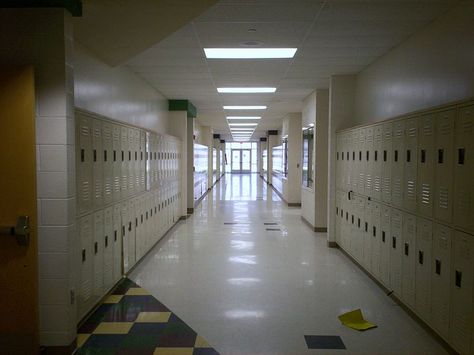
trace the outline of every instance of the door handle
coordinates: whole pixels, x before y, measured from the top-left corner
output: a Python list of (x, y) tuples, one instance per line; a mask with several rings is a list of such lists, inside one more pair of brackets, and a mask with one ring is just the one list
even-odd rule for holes
[(29, 244), (30, 233), (29, 228), (29, 216), (19, 216), (17, 220), (16, 226), (0, 226), (0, 235), (9, 235), (15, 237), (19, 245), (26, 246)]

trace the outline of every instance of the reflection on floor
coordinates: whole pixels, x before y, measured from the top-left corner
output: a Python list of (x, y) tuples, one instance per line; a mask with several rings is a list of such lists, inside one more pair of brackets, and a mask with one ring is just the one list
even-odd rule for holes
[[(436, 340), (405, 312), (353, 263), (338, 250), (328, 248), (325, 234), (312, 232), (301, 220), (301, 208), (287, 207), (257, 175), (234, 174), (225, 176), (204, 199), (190, 218), (179, 224), (169, 236), (150, 252), (129, 277), (155, 295), (209, 342), (222, 354), (327, 354), (331, 353), (398, 354), (446, 354)], [(341, 325), (337, 315), (360, 308), (367, 319), (379, 326), (374, 329), (361, 333)]]
[(128, 279), (124, 279), (106, 299), (104, 303), (88, 318), (78, 331), (78, 354), (84, 355), (109, 354), (130, 355), (134, 354), (175, 355), (209, 355), (218, 354), (209, 344), (184, 322), (145, 290)]

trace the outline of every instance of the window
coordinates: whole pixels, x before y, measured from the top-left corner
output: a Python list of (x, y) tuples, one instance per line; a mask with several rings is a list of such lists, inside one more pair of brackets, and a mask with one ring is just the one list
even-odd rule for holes
[(303, 154), (302, 159), (303, 163), (302, 180), (303, 186), (308, 187), (313, 187), (313, 160), (314, 128), (310, 126), (310, 128), (303, 130)]

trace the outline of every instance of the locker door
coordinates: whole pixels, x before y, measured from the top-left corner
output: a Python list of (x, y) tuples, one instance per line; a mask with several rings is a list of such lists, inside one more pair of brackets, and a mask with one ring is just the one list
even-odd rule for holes
[(381, 252), (382, 247), (381, 240), (381, 204), (374, 202), (372, 202), (372, 223), (370, 227), (369, 231), (371, 235), (372, 245), (371, 249), (372, 251), (372, 261), (371, 268), (372, 272), (377, 279), (380, 280), (381, 272), (380, 274)]
[(83, 116), (78, 114), (76, 120), (76, 131), (78, 146), (76, 150), (77, 187), (78, 197), (77, 206), (78, 204), (78, 212), (83, 213), (91, 210), (92, 206), (92, 158), (91, 122), (89, 118)]
[(146, 241), (146, 247), (144, 253), (148, 252), (148, 251), (151, 247), (153, 245), (152, 242), (151, 232), (152, 228), (151, 229), (152, 216), (153, 212), (151, 206), (151, 199), (150, 194), (146, 194), (148, 195), (145, 195), (145, 204), (146, 210), (145, 215), (145, 219), (146, 227), (145, 225)]
[(102, 125), (103, 151), (100, 158), (103, 162), (103, 177), (104, 187), (103, 194), (104, 204), (107, 205), (113, 202), (114, 182), (114, 168), (112, 152), (113, 150), (113, 138), (112, 125), (103, 121)]
[(92, 121), (92, 143), (93, 179), (93, 204), (94, 208), (98, 208), (102, 207), (103, 203), (103, 176), (102, 147), (102, 124), (100, 120), (94, 119)]
[(463, 354), (472, 354), (471, 341), (474, 320), (473, 317), (473, 297), (474, 257), (474, 240), (473, 236), (457, 231), (456, 230), (454, 239), (453, 268), (451, 282), (452, 302), (451, 325), (451, 336), (452, 344), (456, 350)]
[(416, 216), (404, 212), (403, 221), (403, 228), (402, 241), (403, 245), (402, 250), (402, 299), (407, 305), (413, 309), (415, 308), (415, 274), (416, 260), (415, 256), (416, 250), (415, 246), (416, 234)]
[(122, 252), (123, 258), (122, 256), (123, 265), (122, 269), (124, 274), (127, 273), (131, 266), (132, 265), (129, 260), (129, 236), (132, 229), (131, 224), (129, 213), (129, 203), (124, 201), (121, 205), (121, 211), (122, 233)]
[(135, 163), (134, 159), (135, 145), (135, 130), (131, 128), (128, 128), (128, 145), (129, 143), (126, 159), (128, 159), (128, 189), (129, 195), (131, 195), (135, 194)]
[(365, 129), (359, 129), (358, 132), (359, 133), (358, 138), (358, 169), (357, 167), (358, 175), (358, 181), (357, 192), (363, 195), (365, 192), (365, 179), (366, 167), (365, 152), (366, 144), (365, 146), (366, 138), (366, 133)]
[(121, 128), (117, 125), (112, 125), (112, 147), (113, 151), (112, 152), (111, 160), (113, 164), (113, 201), (118, 201), (121, 197), (121, 163), (122, 165), (121, 158)]
[(94, 279), (94, 293), (95, 299), (99, 299), (103, 296), (104, 278), (104, 271), (103, 267), (104, 261), (104, 252), (103, 248), (104, 232), (104, 216), (103, 211), (99, 211), (94, 213), (94, 240), (93, 251), (94, 259), (93, 257)]
[(341, 192), (341, 205), (339, 209), (337, 218), (338, 218), (341, 230), (341, 247), (349, 253), (352, 254), (350, 247), (350, 241), (351, 231), (349, 225), (345, 221), (345, 212), (350, 209), (349, 205), (353, 202), (347, 199), (347, 193)]
[(147, 132), (143, 131), (140, 131), (140, 163), (139, 167), (140, 175), (140, 186), (139, 191), (145, 191), (146, 189), (146, 165), (145, 156), (146, 148), (147, 136)]
[(445, 339), (449, 341), (450, 321), (450, 299), (451, 277), (451, 258), (453, 234), (453, 230), (440, 224), (434, 224), (433, 247), (433, 253), (431, 270), (432, 320), (431, 324), (439, 333)]
[(417, 184), (418, 140), (418, 118), (412, 118), (405, 121), (405, 156), (403, 157), (405, 162), (404, 171), (404, 182), (403, 205), (404, 208), (410, 211), (416, 211), (417, 197)]
[(401, 211), (396, 209), (392, 208), (391, 213), (391, 235), (390, 264), (390, 285), (395, 295), (400, 298), (402, 295), (402, 253), (403, 245), (402, 247), (403, 221), (403, 215)]
[(140, 192), (141, 190), (141, 163), (140, 159), (141, 147), (141, 131), (137, 129), (134, 129), (134, 149), (132, 159), (133, 157), (134, 167), (134, 172), (135, 184), (134, 189), (136, 193)]
[(420, 214), (429, 217), (433, 216), (434, 184), (435, 177), (434, 174), (434, 142), (435, 136), (434, 131), (436, 119), (436, 114), (421, 116), (420, 122), (418, 160), (418, 194), (417, 209)]
[(454, 147), (454, 127), (456, 112), (455, 110), (440, 112), (436, 119), (436, 126), (435, 177), (436, 181), (435, 188), (434, 216), (441, 221), (452, 222), (453, 200), (454, 194), (453, 187), (454, 182), (453, 175)]
[(372, 197), (373, 191), (373, 168), (374, 170), (373, 161), (374, 155), (373, 151), (374, 139), (374, 131), (373, 127), (365, 127), (366, 136), (364, 156), (363, 158), (365, 161), (365, 183), (364, 194), (369, 197)]
[(136, 199), (133, 199), (128, 202), (129, 206), (129, 216), (130, 220), (129, 227), (128, 249), (129, 263), (130, 268), (134, 266), (136, 262), (136, 227), (138, 220), (138, 204)]
[(107, 292), (113, 286), (114, 282), (114, 257), (113, 226), (113, 207), (109, 207), (104, 210), (104, 237), (103, 241), (104, 253), (104, 267), (103, 271), (104, 279), (104, 291)]
[(403, 156), (405, 148), (405, 121), (398, 121), (393, 124), (392, 156), (391, 176), (392, 180), (392, 190), (391, 201), (392, 205), (398, 207), (402, 207), (403, 197), (403, 191), (404, 183), (403, 185), (404, 175), (404, 161)]
[(340, 190), (343, 188), (344, 184), (344, 177), (345, 175), (343, 171), (342, 158), (343, 143), (342, 143), (345, 138), (344, 134), (340, 133), (338, 133), (336, 137), (336, 189)]
[(382, 153), (383, 131), (383, 125), (378, 125), (374, 127), (374, 134), (373, 153), (372, 158), (373, 156), (373, 188), (372, 197), (375, 199), (380, 201), (382, 198)]
[(391, 170), (393, 158), (392, 142), (393, 140), (393, 127), (392, 123), (387, 123), (383, 125), (383, 132), (382, 153), (381, 157), (382, 181), (382, 201), (387, 203), (391, 203), (392, 185)]
[(373, 209), (373, 205), (372, 201), (368, 200), (365, 203), (365, 209), (362, 234), (363, 236), (363, 246), (362, 251), (363, 263), (362, 263), (366, 270), (372, 272), (372, 254), (373, 252), (372, 247), (373, 243), (372, 239), (373, 239), (371, 231), (372, 219)]
[(81, 218), (78, 222), (80, 249), (80, 265), (78, 301), (78, 318), (81, 318), (89, 311), (93, 304), (93, 280), (94, 276), (93, 263), (93, 232), (92, 215), (88, 215)]
[(348, 189), (356, 192), (358, 191), (359, 171), (359, 146), (358, 141), (359, 143), (359, 137), (358, 130), (354, 130), (349, 133), (353, 136), (349, 138), (352, 156), (350, 157), (351, 165), (351, 171), (347, 174), (350, 174), (351, 187), (352, 188)]
[(121, 205), (117, 204), (113, 206), (113, 244), (114, 242), (113, 251), (113, 266), (114, 264), (113, 279), (115, 283), (121, 278), (123, 274), (122, 269), (123, 264), (122, 255), (122, 226)]
[(417, 221), (416, 244), (416, 260), (415, 279), (416, 283), (415, 296), (415, 310), (427, 323), (431, 324), (431, 264), (433, 227), (431, 221), (418, 217)]
[(354, 248), (354, 255), (359, 263), (363, 264), (363, 253), (365, 230), (365, 203), (365, 199), (361, 197), (357, 197), (356, 200), (357, 205), (355, 206), (357, 209), (357, 232), (354, 239), (355, 244), (353, 250)]
[(454, 170), (455, 176), (454, 225), (466, 228), (470, 230), (474, 230), (474, 156), (474, 136), (473, 132), (474, 124), (474, 105), (461, 109), (455, 123), (455, 166)]
[(344, 166), (343, 170), (344, 178), (343, 190), (348, 191), (352, 190), (351, 185), (352, 187), (352, 175), (351, 168), (353, 167), (353, 163), (350, 159), (352, 139), (352, 134), (353, 133), (349, 132), (344, 134), (344, 148), (342, 152), (341, 150), (341, 154), (345, 156), (342, 162)]
[(128, 156), (129, 148), (128, 129), (125, 127), (121, 127), (121, 149), (120, 153), (121, 169), (121, 199), (129, 197), (129, 190), (128, 188), (129, 184), (128, 179), (129, 181), (129, 167)]
[(386, 206), (382, 206), (381, 211), (381, 226), (380, 245), (381, 243), (380, 252), (380, 279), (384, 285), (388, 288), (390, 287), (390, 264), (391, 242), (391, 208)]

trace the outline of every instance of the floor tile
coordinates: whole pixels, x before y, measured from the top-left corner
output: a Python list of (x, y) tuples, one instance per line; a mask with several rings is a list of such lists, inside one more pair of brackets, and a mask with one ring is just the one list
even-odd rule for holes
[(109, 295), (104, 301), (103, 303), (106, 304), (115, 304), (119, 303), (123, 296), (121, 295)]
[(127, 334), (131, 328), (133, 324), (132, 322), (103, 322), (98, 325), (98, 327), (94, 330), (94, 334)]
[(196, 338), (195, 344), (194, 347), (197, 348), (209, 348), (211, 347), (207, 341), (205, 339), (198, 335)]
[(140, 296), (149, 295), (149, 292), (146, 290), (142, 288), (136, 288), (132, 287), (130, 288), (129, 288), (125, 294), (125, 295), (130, 296)]
[(157, 348), (153, 354), (154, 355), (192, 355), (193, 353), (193, 348)]
[(140, 312), (135, 322), (140, 323), (164, 323), (168, 322), (169, 318), (170, 318), (171, 312)]
[(324, 336), (326, 335), (318, 336), (311, 336), (305, 335), (304, 337), (307, 345), (309, 349), (346, 349), (346, 348), (342, 340), (339, 336)]
[(77, 347), (82, 347), (85, 342), (87, 341), (91, 334), (77, 334)]

